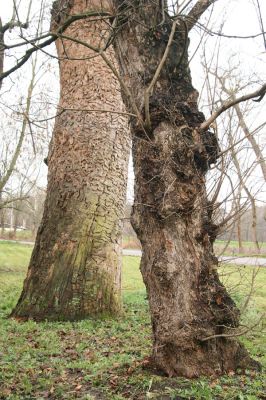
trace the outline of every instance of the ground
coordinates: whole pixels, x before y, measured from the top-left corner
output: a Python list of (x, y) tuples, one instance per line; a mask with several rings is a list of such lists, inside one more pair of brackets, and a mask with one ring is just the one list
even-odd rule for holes
[[(246, 400), (265, 399), (263, 384), (263, 375), (247, 371), (246, 375), (232, 373), (221, 378), (189, 380), (181, 378), (167, 378), (156, 374), (149, 368), (148, 359), (151, 348), (151, 336), (149, 316), (146, 295), (139, 270), (139, 257), (124, 257), (123, 278), (124, 316), (116, 320), (87, 320), (75, 323), (36, 323), (32, 321), (21, 323), (6, 318), (15, 304), (20, 293), (32, 247), (8, 242), (0, 243), (0, 399), (12, 400), (73, 399), (117, 400), (128, 399), (195, 399), (210, 400), (215, 399)], [(243, 314), (243, 325), (255, 325), (266, 308), (264, 286), (266, 274), (266, 268), (242, 267), (228, 266), (220, 269), (220, 273), (241, 308), (245, 305), (247, 297), (251, 293), (251, 299)], [(266, 366), (265, 349), (265, 337), (262, 332), (261, 322), (254, 330), (241, 339), (256, 359)]]

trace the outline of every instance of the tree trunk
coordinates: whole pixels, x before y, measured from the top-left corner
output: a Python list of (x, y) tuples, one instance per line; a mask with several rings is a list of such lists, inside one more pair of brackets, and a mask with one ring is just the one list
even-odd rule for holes
[(132, 222), (142, 246), (141, 270), (147, 290), (151, 314), (153, 335), (153, 348), (152, 359), (156, 367), (170, 376), (179, 375), (190, 377), (219, 374), (242, 367), (257, 367), (241, 344), (232, 337), (227, 337), (239, 324), (239, 311), (221, 283), (217, 273), (218, 261), (213, 252), (213, 245), (216, 235), (216, 226), (211, 223), (212, 207), (207, 200), (205, 185), (205, 175), (210, 164), (217, 160), (218, 146), (215, 136), (210, 131), (201, 132), (198, 128), (205, 118), (197, 109), (198, 94), (191, 83), (187, 52), (187, 23), (180, 17), (168, 55), (149, 98), (149, 117), (143, 108), (145, 95), (165, 51), (173, 22), (167, 14), (162, 17), (161, 8), (153, 0), (148, 0), (136, 9), (130, 2), (124, 2), (119, 11), (124, 14), (123, 23), (115, 47), (120, 63), (121, 75), (125, 85), (129, 88), (135, 103), (125, 93), (125, 100), (130, 111), (137, 107), (146, 120), (142, 127), (138, 120), (132, 121), (133, 139), (133, 153), (135, 173), (135, 198), (132, 216)]
[[(21, 296), (11, 316), (19, 318), (32, 318), (36, 320), (74, 320), (92, 316), (115, 315), (121, 311), (121, 225), (124, 209), (127, 178), (127, 170), (130, 140), (127, 120), (118, 83), (100, 56), (95, 56), (94, 52), (72, 41), (64, 39), (56, 41), (59, 59), (61, 92), (60, 101), (48, 158), (48, 186), (43, 218), (37, 234), (36, 242)], [(98, 17), (92, 17), (93, 21), (89, 18), (73, 23), (63, 34), (85, 41), (94, 46), (101, 46), (108, 34), (109, 25)], [(71, 2), (63, 1), (55, 3), (53, 11), (54, 24), (64, 22), (64, 13), (77, 14), (86, 11), (81, 0)], [(86, 9), (102, 11), (98, 1), (89, 1)], [(113, 48), (109, 47), (106, 52), (110, 59), (114, 59)], [(113, 110), (117, 113), (85, 111), (90, 110)]]

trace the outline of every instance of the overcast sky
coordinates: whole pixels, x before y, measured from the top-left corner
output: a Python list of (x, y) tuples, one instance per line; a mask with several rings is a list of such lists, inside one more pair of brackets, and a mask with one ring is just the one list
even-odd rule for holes
[[(211, 9), (202, 17), (202, 24), (208, 19), (211, 12), (212, 14), (211, 21), (209, 26), (214, 32), (218, 32), (222, 21), (225, 21), (223, 27), (223, 34), (230, 36), (245, 36), (256, 35), (261, 32), (259, 23), (258, 14), (256, 11), (257, 0), (217, 0), (212, 11)], [(263, 35), (253, 39), (235, 39), (223, 37), (221, 40), (221, 51), (220, 60), (221, 66), (226, 70), (230, 59), (235, 54), (235, 59), (239, 60), (239, 73), (245, 77), (255, 72), (262, 80), (266, 81), (266, 53), (263, 39)], [(204, 78), (202, 70), (200, 67), (201, 57), (201, 51), (199, 50), (192, 60), (191, 65), (193, 81), (194, 85), (200, 90)], [(0, 0), (0, 12), (3, 22), (7, 22), (10, 18), (12, 14), (12, 10), (13, 0)], [(196, 28), (191, 34), (191, 41), (190, 54), (192, 55), (200, 42), (202, 34), (202, 29)], [(217, 41), (217, 35), (208, 36), (207, 46), (209, 57), (211, 57)], [(33, 0), (33, 4), (31, 14), (36, 21), (41, 1)], [(29, 0), (21, 0), (20, 12), (21, 18), (25, 17)], [(264, 18), (264, 26), (266, 26), (266, 0), (260, 0), (261, 13)], [(132, 165), (130, 165), (129, 182), (129, 197), (132, 197), (133, 176), (132, 169)], [(49, 29), (49, 14), (48, 9), (51, 5), (53, 1), (47, 0), (47, 20), (46, 29)], [(5, 67), (10, 67), (15, 61), (13, 57), (7, 57)], [(58, 87), (55, 80), (52, 84), (58, 94)], [(24, 71), (30, 70), (30, 65), (29, 63), (24, 67)], [(14, 32), (12, 32), (12, 38), (14, 36)], [(254, 114), (254, 119), (258, 118)], [(9, 34), (7, 40), (11, 37)], [(53, 48), (49, 51), (54, 51)], [(56, 63), (54, 65), (56, 69)]]

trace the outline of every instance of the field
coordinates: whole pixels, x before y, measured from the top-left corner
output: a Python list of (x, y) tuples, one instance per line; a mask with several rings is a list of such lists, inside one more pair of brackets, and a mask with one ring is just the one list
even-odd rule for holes
[[(232, 374), (220, 378), (191, 380), (180, 378), (168, 378), (153, 374), (146, 366), (151, 347), (151, 335), (147, 301), (145, 291), (139, 270), (139, 257), (124, 257), (123, 280), (124, 316), (116, 320), (87, 320), (75, 323), (36, 323), (32, 321), (21, 323), (6, 318), (18, 299), (27, 267), (32, 247), (8, 242), (0, 242), (0, 399), (12, 400), (53, 399), (110, 399), (114, 400), (131, 399), (196, 399), (209, 400), (216, 399), (245, 400), (266, 399), (263, 389), (263, 375), (249, 372), (245, 375)], [(228, 267), (221, 267), (221, 276), (232, 293), (240, 308), (244, 308), (243, 325), (255, 325), (266, 308), (264, 286), (266, 275), (266, 268), (258, 270), (253, 267)], [(265, 337), (262, 332), (262, 323), (241, 339), (255, 358), (265, 365)], [(247, 296), (251, 301), (246, 305)]]
[(20, 230), (18, 229), (15, 234), (14, 231), (6, 228), (4, 232), (0, 234), (1, 238), (1, 239), (10, 240), (32, 241), (34, 241), (34, 237), (33, 233), (29, 230)]
[(220, 240), (216, 240), (214, 246), (216, 253), (217, 254), (230, 255), (234, 255), (253, 256), (266, 257), (266, 243), (262, 242), (259, 243), (259, 247), (260, 249), (259, 253), (258, 251), (254, 245), (254, 243), (249, 241), (243, 241), (242, 245), (243, 247), (242, 251), (243, 252), (239, 253), (238, 242), (233, 240), (232, 240), (228, 243), (225, 241)]
[[(258, 251), (253, 242), (245, 241), (242, 242), (242, 250), (239, 254), (238, 242), (232, 239), (229, 243), (223, 240), (216, 240), (214, 247), (215, 247), (216, 254), (222, 254), (228, 256), (253, 256), (266, 257), (266, 243), (261, 242), (259, 243), (260, 251)], [(31, 242), (35, 240), (34, 236), (30, 230), (17, 230), (15, 235), (13, 231), (6, 229), (4, 233), (0, 235), (0, 239), (22, 241)], [(124, 234), (122, 244), (123, 248), (132, 249), (140, 249), (140, 244), (136, 236), (132, 235), (128, 235)]]

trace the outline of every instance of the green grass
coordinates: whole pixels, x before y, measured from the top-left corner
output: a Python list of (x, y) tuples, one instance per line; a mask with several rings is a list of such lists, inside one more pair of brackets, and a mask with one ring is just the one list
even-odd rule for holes
[(30, 256), (32, 251), (32, 245), (24, 245), (6, 241), (0, 241), (0, 271), (3, 272), (3, 270), (10, 270), (13, 272), (20, 272), (25, 273), (25, 269), (29, 261)]
[(225, 246), (228, 246), (226, 248), (224, 252), (223, 251), (223, 255), (247, 256), (251, 256), (266, 257), (266, 243), (262, 242), (259, 243), (260, 250), (259, 254), (256, 247), (253, 242), (249, 241), (244, 241), (242, 242), (243, 252), (239, 253), (238, 241), (231, 240), (229, 244), (227, 245), (227, 241), (220, 240), (216, 240), (214, 246), (215, 250), (217, 254), (219, 254), (224, 250)]
[[(32, 247), (9, 243), (0, 243), (0, 399), (12, 400), (53, 399), (108, 399), (112, 400), (133, 399), (197, 399), (208, 400), (217, 399), (248, 400), (263, 399), (263, 374), (231, 375), (219, 378), (190, 380), (182, 378), (167, 378), (153, 374), (145, 367), (151, 348), (151, 337), (150, 322), (145, 290), (139, 270), (139, 257), (124, 257), (123, 280), (124, 316), (116, 320), (95, 320), (89, 319), (75, 323), (36, 323), (32, 321), (21, 323), (5, 318), (15, 304), (20, 293)], [(233, 266), (221, 268), (222, 279), (226, 282), (238, 304), (242, 306), (250, 289), (253, 272), (257, 269), (249, 267), (240, 269)], [(266, 269), (261, 269), (255, 277), (255, 286), (250, 305), (244, 313), (243, 319), (244, 323), (254, 323), (265, 308), (265, 294), (263, 290), (263, 281), (266, 276)], [(255, 358), (265, 364), (264, 352), (265, 342), (259, 327), (242, 339)], [(240, 276), (242, 285), (238, 285)]]
[[(220, 240), (216, 240), (214, 246), (216, 253), (219, 254), (223, 251), (223, 255), (232, 256), (230, 255), (239, 256), (251, 256), (266, 257), (266, 243), (260, 242), (259, 244), (260, 250), (259, 254), (256, 247), (253, 242), (249, 241), (243, 241), (242, 244), (243, 249), (242, 253), (239, 253), (238, 242), (233, 240), (227, 245), (227, 241)], [(135, 236), (123, 235), (123, 239), (122, 243), (124, 248), (139, 249), (141, 245)], [(226, 248), (224, 252), (225, 245)]]
[(32, 241), (34, 240), (34, 236), (31, 230), (17, 230), (15, 235), (13, 230), (5, 230), (4, 233), (1, 233), (1, 238), (4, 239), (28, 241)]
[[(254, 246), (254, 242), (250, 241), (243, 241), (243, 246), (246, 247), (250, 247)], [(231, 246), (237, 247), (238, 245), (238, 241), (234, 240), (231, 240), (230, 243)], [(227, 241), (221, 240), (216, 240), (215, 243), (223, 245), (227, 243)], [(262, 248), (266, 248), (266, 243), (264, 242), (259, 242), (259, 246)]]

